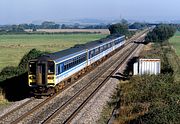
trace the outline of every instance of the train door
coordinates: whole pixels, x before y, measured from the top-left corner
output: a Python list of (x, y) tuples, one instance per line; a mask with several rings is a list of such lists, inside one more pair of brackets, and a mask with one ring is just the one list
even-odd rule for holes
[(42, 78), (42, 84), (45, 84), (46, 82), (46, 64), (42, 64), (41, 68)]
[(38, 73), (38, 74), (37, 78), (38, 76), (37, 82), (39, 85), (43, 85), (46, 84), (47, 80), (46, 79), (47, 75), (46, 70), (46, 63), (39, 63), (38, 66), (38, 71), (37, 69)]

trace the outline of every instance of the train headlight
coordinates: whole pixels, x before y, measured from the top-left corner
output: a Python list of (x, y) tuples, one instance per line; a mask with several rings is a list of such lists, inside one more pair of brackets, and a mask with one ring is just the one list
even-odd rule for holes
[(49, 80), (53, 80), (55, 78), (53, 77), (48, 77)]
[(28, 78), (32, 79), (35, 79), (35, 76), (31, 76)]

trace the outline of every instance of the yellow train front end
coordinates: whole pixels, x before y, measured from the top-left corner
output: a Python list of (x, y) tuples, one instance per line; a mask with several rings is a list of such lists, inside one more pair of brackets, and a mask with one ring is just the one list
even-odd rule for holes
[(41, 60), (31, 60), (30, 62), (29, 60), (28, 71), (28, 83), (32, 90), (31, 89), (32, 94), (37, 95), (48, 95), (54, 93), (55, 79), (55, 65), (54, 61), (47, 60), (49, 61)]

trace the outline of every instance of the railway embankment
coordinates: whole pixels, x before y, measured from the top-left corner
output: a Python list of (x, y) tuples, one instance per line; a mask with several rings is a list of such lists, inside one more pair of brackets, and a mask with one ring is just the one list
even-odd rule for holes
[[(168, 42), (162, 43), (156, 43), (147, 45), (141, 53), (139, 57), (142, 58), (157, 58), (161, 59), (161, 75), (154, 75), (132, 76), (127, 76), (131, 79), (124, 81), (120, 80), (117, 89), (116, 87), (116, 92), (112, 96), (110, 102), (108, 102), (101, 115), (101, 119), (98, 121), (101, 123), (130, 123), (176, 123), (180, 122), (180, 82), (180, 68), (179, 59), (174, 50)], [(130, 68), (132, 67), (127, 67)]]

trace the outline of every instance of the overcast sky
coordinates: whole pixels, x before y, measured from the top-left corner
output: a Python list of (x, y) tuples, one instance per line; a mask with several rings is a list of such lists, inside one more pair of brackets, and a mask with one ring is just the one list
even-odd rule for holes
[(122, 18), (134, 20), (147, 21), (161, 21), (180, 20), (180, 0), (0, 0), (0, 24), (26, 23), (30, 23), (37, 20), (46, 20), (57, 21), (67, 19), (80, 19), (84, 18), (103, 19), (117, 19)]

